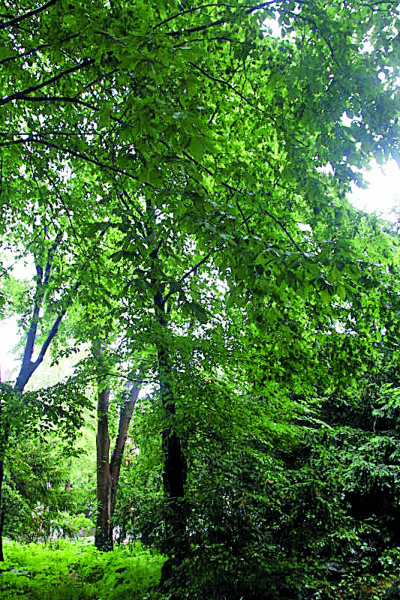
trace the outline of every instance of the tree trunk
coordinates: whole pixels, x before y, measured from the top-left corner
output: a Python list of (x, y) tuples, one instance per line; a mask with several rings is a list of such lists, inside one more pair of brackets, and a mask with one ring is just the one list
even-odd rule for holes
[(111, 457), (110, 467), (111, 487), (110, 517), (111, 521), (114, 513), (121, 466), (126, 442), (129, 428), (135, 404), (139, 395), (142, 382), (128, 383), (129, 392), (129, 396), (124, 403), (120, 413), (118, 436), (116, 440), (114, 450)]
[[(174, 568), (179, 567), (187, 553), (186, 542), (186, 518), (183, 510), (184, 490), (186, 482), (187, 465), (183, 453), (180, 439), (171, 424), (162, 431), (162, 448), (164, 456), (163, 483), (165, 498), (169, 500), (172, 518), (165, 523), (167, 540), (171, 540), (174, 548), (174, 557), (170, 557), (162, 566), (161, 577), (161, 587), (172, 578)], [(167, 350), (162, 342), (157, 345), (160, 388), (163, 409), (168, 417), (173, 418), (175, 414), (175, 404), (172, 385), (172, 373)], [(159, 324), (165, 329), (167, 325), (165, 317), (165, 304), (161, 294), (158, 294), (155, 299)], [(175, 600), (173, 595), (170, 600)]]
[(4, 527), (5, 515), (4, 499), (2, 496), (2, 488), (4, 477), (4, 462), (2, 459), (0, 462), (0, 562), (4, 562), (3, 543), (3, 531)]
[[(46, 265), (44, 269), (36, 260), (36, 291), (33, 304), (33, 308), (30, 325), (25, 345), (24, 354), (21, 366), (14, 389), (22, 394), (25, 387), (33, 374), (42, 362), (51, 343), (57, 334), (61, 323), (74, 297), (72, 293), (56, 318), (47, 336), (40, 349), (36, 360), (32, 361), (37, 334), (37, 327), (40, 320), (40, 312), (45, 294), (48, 287), (52, 270), (54, 255), (58, 244), (62, 237), (61, 232), (57, 236), (52, 246), (47, 253)], [(3, 534), (6, 510), (5, 510), (3, 494), (4, 468), (4, 458), (8, 440), (10, 427), (10, 422), (5, 423), (1, 423), (0, 464), (0, 562), (4, 561), (3, 550)], [(79, 281), (75, 286), (74, 291), (76, 292), (79, 287)], [(0, 417), (1, 415), (1, 404), (0, 406)], [(1, 381), (1, 371), (0, 373), (0, 383)]]
[[(166, 340), (168, 325), (167, 299), (163, 297), (165, 286), (158, 274), (163, 271), (158, 268), (158, 256), (160, 245), (157, 240), (155, 211), (151, 199), (146, 199), (147, 222), (146, 227), (148, 240), (152, 247), (151, 258), (152, 258), (151, 279), (152, 286), (156, 290), (153, 299), (157, 323), (160, 327), (160, 333), (156, 343), (158, 359), (158, 371), (162, 404), (163, 409), (166, 415), (172, 422), (162, 431), (162, 448), (164, 456), (163, 485), (165, 498), (169, 501), (171, 517), (165, 519), (166, 538), (172, 542), (169, 546), (173, 551), (174, 557), (170, 556), (162, 568), (160, 586), (163, 587), (168, 581), (172, 579), (174, 567), (178, 567), (182, 562), (186, 554), (186, 519), (183, 511), (184, 491), (186, 480), (186, 463), (181, 446), (181, 442), (173, 427), (173, 421), (175, 413), (175, 402), (173, 393), (172, 382), (173, 375)], [(174, 596), (170, 596), (170, 600), (175, 600)]]
[[(97, 452), (97, 510), (95, 540), (95, 547), (102, 551), (110, 551), (113, 547), (113, 532), (112, 519), (115, 508), (120, 471), (128, 432), (135, 404), (139, 394), (141, 382), (129, 383), (129, 397), (125, 401), (121, 409), (119, 423), (119, 430), (110, 462), (110, 445), (108, 419), (110, 389), (108, 386), (98, 392), (98, 408), (96, 444)], [(98, 347), (94, 352), (101, 361), (102, 350)]]
[(111, 482), (109, 458), (109, 452), (110, 444), (108, 428), (109, 386), (98, 393), (97, 434), (96, 440), (97, 454), (97, 512), (95, 538), (95, 545), (99, 550), (106, 551), (112, 550), (113, 545), (112, 541), (111, 520)]

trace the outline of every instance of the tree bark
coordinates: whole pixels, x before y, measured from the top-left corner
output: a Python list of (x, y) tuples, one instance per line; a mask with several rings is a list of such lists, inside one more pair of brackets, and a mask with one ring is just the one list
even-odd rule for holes
[[(120, 471), (128, 432), (135, 404), (139, 394), (141, 383), (130, 384), (129, 397), (124, 403), (121, 409), (119, 423), (119, 429), (110, 461), (110, 444), (108, 418), (110, 387), (99, 391), (98, 398), (98, 414), (96, 443), (97, 453), (97, 510), (95, 540), (95, 547), (102, 551), (110, 551), (113, 547), (113, 532), (112, 519), (115, 508)], [(101, 359), (101, 349), (96, 349), (96, 354)]]
[[(186, 482), (187, 465), (182, 450), (181, 440), (173, 429), (173, 425), (171, 424), (162, 431), (162, 448), (164, 456), (163, 483), (165, 498), (169, 500), (172, 516), (170, 520), (166, 521), (165, 526), (167, 539), (172, 541), (174, 548), (174, 557), (169, 557), (162, 567), (160, 586), (164, 585), (172, 578), (174, 569), (182, 564), (187, 552), (185, 540), (186, 536), (186, 520), (183, 510), (184, 491)], [(164, 343), (160, 341), (157, 346), (160, 389), (162, 405), (167, 417), (173, 418), (175, 414), (175, 403), (172, 385), (172, 371), (167, 350)], [(159, 292), (155, 299), (156, 310), (158, 315), (158, 321), (162, 328), (166, 329), (167, 323), (165, 316), (165, 304), (162, 296)], [(172, 596), (171, 600), (176, 597)]]
[(106, 551), (112, 550), (111, 511), (111, 482), (109, 458), (109, 453), (110, 443), (108, 429), (108, 414), (110, 389), (108, 387), (98, 393), (97, 430), (96, 444), (97, 452), (97, 513), (95, 537), (95, 545), (99, 550)]

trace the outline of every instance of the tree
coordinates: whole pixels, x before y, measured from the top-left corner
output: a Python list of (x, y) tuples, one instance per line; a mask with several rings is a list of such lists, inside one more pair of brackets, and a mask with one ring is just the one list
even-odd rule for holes
[[(113, 544), (113, 517), (116, 505), (117, 493), (122, 461), (131, 420), (135, 405), (139, 395), (141, 385), (141, 381), (128, 382), (127, 388), (124, 392), (120, 409), (118, 429), (114, 449), (110, 457), (109, 411), (110, 395), (110, 385), (103, 377), (99, 382), (97, 410), (97, 435), (96, 439), (97, 461), (97, 512), (95, 545), (100, 550), (112, 550)], [(94, 351), (100, 362), (100, 369), (104, 362), (104, 349), (98, 343)]]
[[(304, 326), (315, 333), (335, 316), (338, 301), (350, 313), (354, 287), (365, 272), (358, 260), (362, 252), (356, 227), (347, 237), (350, 212), (344, 198), (351, 181), (362, 182), (357, 169), (366, 165), (374, 153), (385, 159), (392, 153), (397, 158), (398, 129), (395, 80), (398, 75), (397, 10), (394, 2), (362, 4), (355, 0), (327, 7), (322, 1), (252, 3), (239, 1), (226, 5), (136, 4), (134, 10), (115, 0), (107, 7), (95, 0), (89, 3), (76, 2), (67, 16), (62, 2), (53, 0), (40, 6), (24, 1), (2, 26), (4, 78), (2, 99), (4, 198), (12, 194), (22, 164), (28, 157), (44, 181), (57, 170), (67, 169), (96, 209), (91, 224), (81, 205), (66, 198), (67, 214), (98, 246), (101, 286), (89, 280), (82, 284), (81, 299), (96, 300), (101, 309), (112, 296), (119, 304), (114, 311), (127, 355), (142, 344), (156, 351), (163, 413), (167, 420), (162, 436), (164, 444), (164, 489), (174, 508), (170, 524), (171, 538), (182, 539), (184, 520), (180, 519), (186, 481), (185, 458), (176, 427), (175, 383), (180, 359), (186, 370), (194, 357), (232, 374), (231, 327), (237, 334), (244, 318), (249, 362), (260, 356), (266, 330), (276, 359), (269, 381), (258, 391), (285, 399), (289, 390), (279, 388), (298, 351), (311, 355), (313, 333), (302, 332)], [(291, 385), (313, 387), (308, 369), (302, 374), (300, 367)], [(273, 36), (267, 21), (276, 15), (283, 35)], [(292, 333), (280, 315), (280, 310), (298, 326)], [(258, 363), (245, 374), (260, 383)], [(181, 561), (186, 549), (176, 544), (177, 556)], [(199, 340), (206, 358), (194, 349)], [(362, 51), (366, 40), (373, 46), (370, 52)], [(345, 112), (353, 121), (349, 125), (342, 118)], [(297, 349), (294, 331), (302, 337)], [(228, 328), (224, 319), (232, 314)]]
[[(4, 476), (4, 459), (7, 452), (10, 433), (23, 429), (29, 423), (36, 427), (35, 418), (40, 422), (62, 419), (61, 428), (73, 433), (74, 429), (73, 424), (81, 424), (81, 410), (88, 403), (72, 380), (69, 391), (65, 388), (66, 397), (71, 393), (77, 394), (66, 409), (62, 398), (58, 398), (52, 408), (48, 404), (45, 391), (32, 400), (28, 395), (22, 396), (30, 379), (41, 364), (50, 346), (55, 339), (68, 309), (73, 303), (75, 294), (79, 287), (79, 280), (72, 274), (65, 251), (67, 243), (60, 228), (60, 221), (56, 224), (46, 215), (41, 214), (35, 205), (27, 201), (20, 212), (14, 203), (4, 207), (4, 218), (18, 218), (7, 230), (7, 236), (3, 233), (2, 240), (3, 247), (19, 252), (25, 257), (30, 252), (33, 259), (35, 274), (31, 285), (19, 283), (5, 269), (5, 282), (4, 289), (5, 305), (10, 313), (22, 313), (21, 324), (25, 334), (21, 364), (14, 387), (3, 386), (1, 413), (2, 431), (0, 447), (1, 466), (0, 477)], [(0, 560), (4, 560), (1, 542), (6, 509), (0, 493)], [(21, 402), (19, 409), (15, 403), (17, 396)], [(66, 415), (70, 413), (70, 423), (65, 422)], [(49, 399), (55, 389), (48, 391)], [(20, 413), (20, 419), (16, 418), (16, 410)], [(28, 186), (26, 193), (31, 192)]]

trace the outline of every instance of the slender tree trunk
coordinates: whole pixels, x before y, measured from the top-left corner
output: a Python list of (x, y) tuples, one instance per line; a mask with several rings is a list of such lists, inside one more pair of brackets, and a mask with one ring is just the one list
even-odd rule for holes
[(119, 428), (114, 450), (111, 457), (110, 467), (111, 485), (111, 492), (110, 513), (111, 523), (115, 508), (120, 473), (129, 427), (132, 417), (133, 412), (140, 390), (142, 382), (138, 382), (128, 384), (129, 395), (121, 409), (119, 423)]
[[(95, 539), (95, 546), (102, 551), (110, 551), (113, 547), (113, 534), (112, 519), (115, 509), (119, 477), (126, 441), (134, 407), (140, 391), (141, 382), (129, 385), (129, 397), (124, 403), (120, 413), (119, 429), (112, 455), (110, 461), (110, 445), (108, 415), (110, 390), (108, 386), (98, 392), (98, 410), (96, 443), (97, 453), (97, 513)], [(101, 360), (101, 348), (94, 351)]]
[[(48, 288), (53, 264), (54, 254), (63, 234), (58, 234), (52, 246), (48, 251), (44, 270), (36, 256), (36, 289), (30, 325), (25, 345), (24, 354), (21, 367), (13, 390), (23, 393), (25, 387), (33, 374), (42, 362), (51, 343), (58, 333), (59, 327), (68, 309), (74, 298), (73, 294), (70, 295), (57, 317), (56, 317), (50, 330), (38, 353), (36, 360), (32, 360), (37, 334), (37, 329), (40, 318), (40, 311), (46, 291)], [(3, 492), (4, 470), (4, 458), (9, 436), (10, 422), (0, 422), (1, 427), (0, 434), (1, 438), (0, 445), (0, 562), (4, 561), (3, 550), (3, 534), (6, 510), (4, 504)], [(78, 281), (74, 288), (75, 293), (80, 285)], [(0, 406), (0, 417), (1, 415), (1, 404)]]

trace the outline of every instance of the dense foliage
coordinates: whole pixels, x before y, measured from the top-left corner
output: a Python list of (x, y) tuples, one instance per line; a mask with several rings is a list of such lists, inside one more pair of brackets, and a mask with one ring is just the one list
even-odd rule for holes
[(113, 554), (101, 554), (94, 548), (88, 545), (62, 541), (53, 546), (41, 546), (37, 544), (30, 544), (22, 548), (12, 544), (7, 544), (8, 559), (0, 567), (0, 588), (3, 598), (16, 598), (22, 596), (28, 600), (64, 600), (68, 597), (72, 600), (91, 600), (97, 596), (108, 600), (125, 599), (141, 600), (146, 596), (149, 600), (157, 598), (156, 594), (151, 592), (158, 580), (163, 557), (158, 555), (152, 555), (138, 544), (132, 549), (123, 548), (115, 550)]
[[(399, 544), (398, 433), (398, 234), (395, 227), (353, 209), (346, 198), (352, 182), (363, 186), (361, 171), (373, 159), (399, 158), (399, 13), (396, 1), (274, 0), (256, 5), (248, 0), (203, 4), (185, 1), (65, 0), (3, 0), (0, 28), (1, 267), (0, 312), (19, 318), (21, 365), (13, 384), (0, 384), (0, 531), (23, 540), (43, 532), (26, 524), (35, 505), (49, 514), (45, 538), (62, 512), (75, 519), (96, 518), (96, 547), (111, 551), (113, 528), (120, 542), (137, 537), (164, 555), (159, 593), (174, 598), (229, 600), (357, 597), (382, 594), (399, 575), (396, 565)], [(77, 473), (76, 436), (90, 421), (97, 430), (89, 466), (97, 456), (97, 504), (94, 509), (90, 474), (85, 485)], [(29, 390), (29, 383), (48, 355), (72, 361), (68, 380)], [(129, 558), (120, 548), (98, 567), (106, 572), (116, 556), (128, 571)], [(32, 268), (32, 278), (21, 282), (13, 267), (23, 260)], [(19, 498), (20, 513), (7, 522), (8, 507)]]

